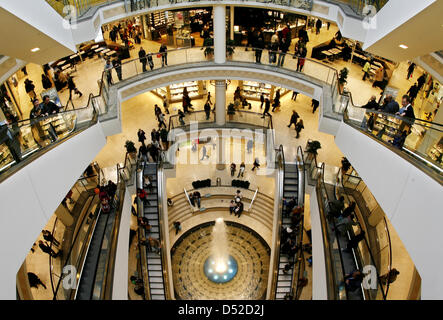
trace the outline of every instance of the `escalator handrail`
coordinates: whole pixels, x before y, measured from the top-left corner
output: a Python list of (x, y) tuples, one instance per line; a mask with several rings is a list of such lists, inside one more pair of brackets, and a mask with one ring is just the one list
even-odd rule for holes
[(104, 282), (104, 291), (102, 288), (101, 297), (102, 300), (112, 300), (112, 294), (113, 284), (115, 273), (115, 266), (116, 254), (119, 237), (120, 226), (123, 209), (124, 200), (126, 189), (125, 179), (120, 179), (120, 183), (117, 187), (118, 197), (116, 193), (116, 212), (113, 226), (111, 234), (111, 243), (109, 247), (109, 252), (107, 256), (107, 262), (105, 263)]
[(274, 249), (274, 263), (273, 270), (274, 270), (271, 289), (272, 289), (271, 295), (272, 299), (275, 299), (277, 282), (278, 278), (278, 272), (279, 268), (281, 247), (282, 245), (281, 241), (281, 237), (283, 213), (283, 204), (284, 186), (285, 164), (285, 158), (283, 145), (279, 145), (278, 154), (277, 161), (278, 159), (278, 171), (279, 175), (282, 179), (278, 186), (279, 190), (278, 206), (278, 212), (276, 242)]

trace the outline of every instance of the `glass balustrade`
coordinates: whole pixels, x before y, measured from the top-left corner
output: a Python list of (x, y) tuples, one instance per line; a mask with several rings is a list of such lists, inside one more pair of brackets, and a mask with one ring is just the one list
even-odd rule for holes
[(53, 115), (24, 120), (10, 124), (4, 124), (0, 126), (0, 178), (6, 175), (11, 168), (27, 164), (43, 151), (47, 150), (51, 147), (75, 134), (89, 127), (97, 122), (97, 113), (92, 105), (84, 108), (61, 112)]

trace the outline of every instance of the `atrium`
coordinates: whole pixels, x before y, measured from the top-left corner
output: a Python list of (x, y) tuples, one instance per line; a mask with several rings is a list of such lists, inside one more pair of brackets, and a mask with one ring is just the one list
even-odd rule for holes
[[(443, 277), (438, 276), (443, 258), (441, 226), (443, 222), (443, 112), (438, 111), (443, 99), (443, 1), (439, 0), (179, 0), (0, 0), (0, 166), (0, 255), (0, 300), (146, 300), (200, 301), (205, 300), (285, 300), (287, 304), (308, 300), (442, 300)], [(219, 313), (211, 306), (180, 304), (179, 314)]]

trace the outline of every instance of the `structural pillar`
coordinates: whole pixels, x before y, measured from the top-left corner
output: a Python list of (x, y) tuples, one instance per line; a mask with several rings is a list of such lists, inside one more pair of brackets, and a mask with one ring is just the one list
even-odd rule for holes
[(225, 125), (226, 121), (226, 81), (224, 80), (216, 80), (215, 83), (215, 101), (216, 121), (217, 126), (221, 126)]
[(226, 63), (226, 5), (215, 5), (213, 9), (213, 14), (214, 18), (213, 22), (214, 36), (214, 59), (215, 63)]
[(234, 10), (235, 12), (234, 6), (230, 6), (230, 40), (234, 40)]
[(74, 222), (74, 220), (70, 213), (69, 212), (66, 207), (61, 204), (62, 205), (59, 205), (55, 212), (56, 215), (58, 219), (60, 219), (63, 224), (67, 227), (71, 226)]

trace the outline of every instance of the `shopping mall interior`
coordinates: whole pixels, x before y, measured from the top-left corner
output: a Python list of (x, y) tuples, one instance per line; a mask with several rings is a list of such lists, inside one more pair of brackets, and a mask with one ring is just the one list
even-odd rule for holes
[(433, 0), (271, 0), (183, 1), (161, 0), (36, 0), (0, 1), (2, 46), (0, 50), (0, 237), (1, 300), (288, 300), (442, 300), (443, 277), (439, 276), (443, 236), (439, 229), (443, 204), (443, 114), (438, 111), (443, 98), (443, 1)]

